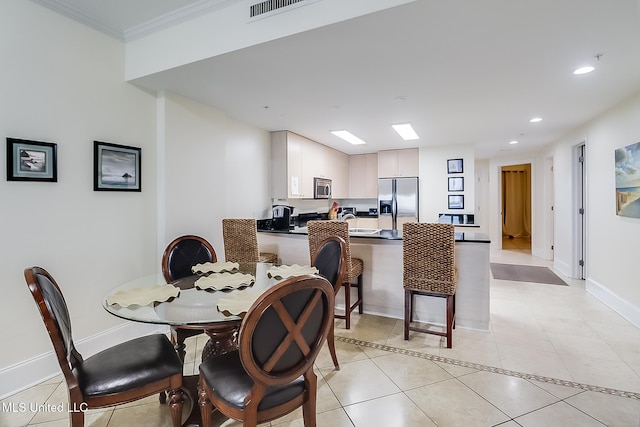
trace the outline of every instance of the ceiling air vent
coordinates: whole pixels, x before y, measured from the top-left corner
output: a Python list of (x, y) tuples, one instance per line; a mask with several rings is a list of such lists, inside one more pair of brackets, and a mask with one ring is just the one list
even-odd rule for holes
[(306, 0), (267, 0), (250, 6), (250, 17), (252, 18), (270, 12), (293, 5), (294, 4), (303, 2)]

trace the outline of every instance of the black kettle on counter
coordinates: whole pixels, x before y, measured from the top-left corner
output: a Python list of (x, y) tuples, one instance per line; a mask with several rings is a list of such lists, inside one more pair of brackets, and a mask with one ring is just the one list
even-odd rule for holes
[(288, 230), (292, 227), (292, 223), (293, 213), (294, 207), (285, 205), (273, 205), (272, 209), (273, 229), (276, 230)]

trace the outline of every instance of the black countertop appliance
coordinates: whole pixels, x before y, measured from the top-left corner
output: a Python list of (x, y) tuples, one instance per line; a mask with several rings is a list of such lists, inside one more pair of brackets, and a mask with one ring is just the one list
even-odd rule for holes
[(292, 220), (294, 207), (290, 206), (282, 205), (273, 205), (272, 212), (272, 226), (274, 230), (288, 230), (293, 227)]

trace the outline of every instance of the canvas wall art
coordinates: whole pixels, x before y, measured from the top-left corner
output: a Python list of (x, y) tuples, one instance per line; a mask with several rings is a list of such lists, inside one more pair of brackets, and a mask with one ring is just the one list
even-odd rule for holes
[(616, 214), (627, 217), (640, 218), (640, 142), (615, 150), (615, 170), (616, 178), (615, 182), (616, 188)]

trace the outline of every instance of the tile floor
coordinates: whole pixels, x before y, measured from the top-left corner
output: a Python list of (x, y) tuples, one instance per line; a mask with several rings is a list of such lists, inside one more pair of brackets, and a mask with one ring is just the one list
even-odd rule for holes
[[(340, 320), (337, 324), (337, 348), (341, 369), (336, 372), (326, 349), (320, 354), (316, 364), (319, 380), (317, 420), (319, 426), (341, 427), (472, 426), (640, 426), (640, 330), (585, 292), (583, 282), (566, 279), (570, 286), (563, 286), (502, 281), (491, 279), (491, 331), (483, 332), (455, 329), (453, 349), (447, 349), (440, 337), (414, 333), (409, 341), (402, 340), (402, 321), (368, 315), (354, 316), (352, 330), (346, 331)], [(58, 377), (0, 401), (0, 427), (30, 426), (49, 427), (68, 426), (66, 415), (49, 411), (9, 412), (9, 403), (32, 402), (55, 405), (66, 401), (65, 386)], [(159, 405), (155, 395), (147, 399), (107, 410), (89, 411), (85, 425), (94, 427), (153, 426), (171, 426), (168, 411)], [(505, 243), (505, 250), (492, 252), (492, 262), (551, 266), (548, 262), (531, 257), (529, 248)], [(197, 371), (197, 357), (204, 343), (204, 337), (190, 338), (185, 373)], [(302, 426), (301, 411), (297, 411), (270, 424), (276, 426)], [(238, 426), (236, 422), (220, 418), (215, 420), (214, 426)]]

